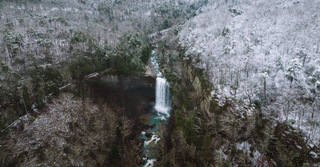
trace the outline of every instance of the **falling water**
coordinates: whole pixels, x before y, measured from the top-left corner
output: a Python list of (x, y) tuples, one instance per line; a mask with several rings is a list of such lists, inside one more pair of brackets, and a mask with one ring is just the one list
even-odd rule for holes
[(154, 51), (152, 51), (152, 53), (150, 57), (150, 60), (152, 64), (154, 69), (154, 73), (157, 75), (156, 82), (156, 97), (155, 110), (160, 113), (168, 115), (171, 107), (170, 100), (169, 83), (167, 82), (165, 78), (162, 74), (160, 70), (159, 66), (157, 62), (157, 58)]
[(160, 113), (168, 115), (169, 114), (168, 112), (170, 109), (170, 99), (169, 84), (166, 80), (165, 78), (157, 77), (156, 80), (156, 98), (155, 109)]
[[(152, 134), (152, 136), (150, 140), (144, 142), (144, 145), (142, 149), (145, 156), (144, 159), (147, 162), (141, 166), (145, 167), (152, 167), (154, 163), (156, 160), (156, 150), (151, 147), (151, 145), (156, 145), (158, 141), (162, 138), (163, 138), (162, 134), (159, 133), (161, 125), (162, 124), (168, 124), (167, 119), (171, 115), (169, 115), (171, 108), (171, 102), (170, 100), (171, 96), (169, 90), (169, 84), (165, 78), (162, 74), (158, 65), (156, 56), (154, 51), (153, 51), (150, 56), (150, 60), (153, 66), (154, 72), (157, 76), (156, 81), (156, 93), (155, 91), (156, 96), (154, 110), (153, 114), (150, 115), (149, 120), (149, 125), (153, 125), (156, 124), (156, 125), (153, 129), (149, 129), (148, 132)], [(143, 131), (139, 137), (139, 138), (144, 139), (148, 139), (145, 135), (146, 132)]]

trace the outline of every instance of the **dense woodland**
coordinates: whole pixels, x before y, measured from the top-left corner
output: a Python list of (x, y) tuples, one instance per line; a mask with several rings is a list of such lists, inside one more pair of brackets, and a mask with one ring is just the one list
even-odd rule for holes
[[(151, 50), (155, 50), (162, 72), (170, 84), (170, 91), (172, 95), (172, 109), (169, 124), (162, 127), (165, 139), (157, 143), (158, 157), (155, 166), (320, 166), (320, 55), (319, 51), (320, 35), (319, 19), (320, 3), (315, 0), (250, 1), (228, 0), (45, 0), (0, 0), (0, 166), (140, 166), (144, 161), (139, 157), (141, 144), (134, 138), (146, 126), (140, 121), (147, 121), (143, 114), (151, 107), (146, 98), (128, 88), (137, 83), (149, 86), (150, 77), (146, 78)], [(154, 89), (146, 86), (148, 91)]]

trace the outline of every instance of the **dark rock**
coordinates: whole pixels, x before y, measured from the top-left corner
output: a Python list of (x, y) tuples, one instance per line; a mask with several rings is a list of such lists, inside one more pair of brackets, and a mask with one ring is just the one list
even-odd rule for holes
[(151, 138), (152, 134), (147, 132), (146, 131), (145, 135), (148, 139)]
[(148, 127), (152, 128), (150, 129), (152, 129), (157, 125), (155, 124), (152, 125)]

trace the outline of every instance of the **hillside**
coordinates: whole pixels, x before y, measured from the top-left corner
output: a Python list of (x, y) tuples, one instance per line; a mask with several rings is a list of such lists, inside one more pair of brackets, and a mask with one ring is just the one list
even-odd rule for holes
[(163, 157), (162, 166), (192, 165), (203, 166), (214, 164), (218, 166), (298, 166), (319, 164), (318, 154), (319, 144), (319, 68), (319, 17), (319, 4), (315, 1), (278, 1), (270, 2), (262, 1), (222, 1), (210, 2), (198, 15), (182, 24), (173, 27), (159, 45), (159, 59), (170, 83), (173, 96), (172, 100), (174, 111), (174, 125), (171, 130), (171, 141), (166, 143), (173, 146)]
[[(320, 1), (297, 0), (268, 1), (264, 0), (110, 0), (27, 0), (23, 1), (0, 0), (0, 166), (220, 166), (320, 166), (320, 52), (319, 48), (320, 38)], [(165, 106), (165, 112), (171, 114), (154, 116), (149, 115), (156, 111), (158, 81), (158, 77), (162, 78)], [(144, 149), (150, 142), (152, 151)], [(152, 160), (147, 154), (154, 154)], [(146, 139), (140, 139), (142, 133)]]
[(255, 101), (261, 103), (262, 111), (280, 121), (288, 121), (293, 123), (295, 127), (308, 133), (315, 143), (319, 145), (319, 117), (320, 69), (319, 46), (319, 2), (313, 1), (289, 1), (272, 2), (260, 1), (248, 1), (231, 3), (223, 5), (208, 7), (205, 12), (197, 16), (183, 26), (179, 34), (180, 44), (187, 49), (187, 54), (195, 55), (200, 54), (201, 63), (199, 67), (207, 69), (210, 80), (214, 85), (215, 92), (222, 97), (234, 98), (239, 104), (251, 106)]

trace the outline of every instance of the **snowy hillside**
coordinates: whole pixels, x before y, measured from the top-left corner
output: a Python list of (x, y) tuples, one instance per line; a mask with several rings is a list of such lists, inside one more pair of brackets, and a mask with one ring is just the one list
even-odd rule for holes
[(223, 167), (227, 166), (294, 167), (320, 165), (320, 0), (23, 0), (0, 0), (0, 166), (8, 167), (13, 166), (144, 166), (175, 167), (208, 166)]
[(236, 100), (240, 104), (250, 105), (261, 104), (262, 111), (280, 121), (288, 120), (296, 127), (308, 133), (315, 143), (319, 143), (320, 95), (320, 26), (320, 1), (294, 0), (274, 1), (257, 0), (253, 1), (229, 1), (228, 3), (218, 2), (210, 4), (202, 13), (185, 23), (179, 33), (180, 44), (185, 47), (190, 55), (199, 55), (202, 63), (201, 67), (208, 70), (216, 93)]

